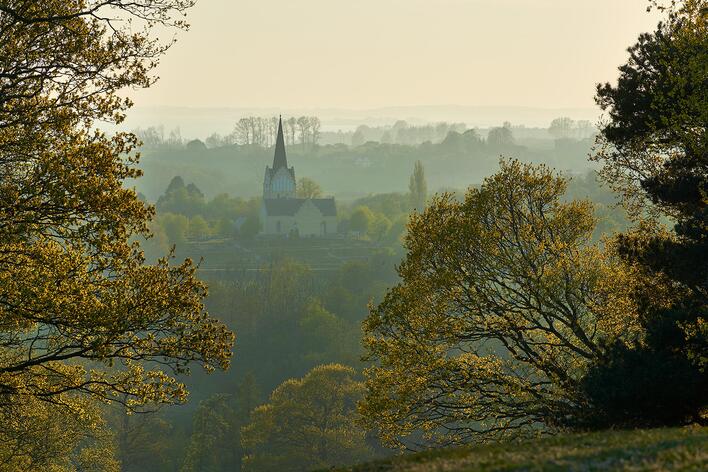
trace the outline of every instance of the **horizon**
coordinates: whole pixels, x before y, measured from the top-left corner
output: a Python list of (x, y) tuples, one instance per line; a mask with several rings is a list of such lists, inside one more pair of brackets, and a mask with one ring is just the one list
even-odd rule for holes
[(524, 126), (530, 128), (547, 128), (553, 118), (567, 116), (575, 120), (589, 120), (595, 125), (602, 114), (599, 108), (564, 108), (509, 106), (470, 106), (454, 105), (426, 105), (392, 106), (356, 109), (342, 108), (288, 108), (266, 107), (208, 107), (173, 105), (155, 106), (136, 106), (129, 111), (127, 120), (122, 124), (122, 128), (133, 129), (161, 126), (168, 130), (179, 128), (183, 137), (191, 139), (203, 139), (213, 133), (228, 134), (238, 119), (245, 116), (289, 116), (312, 115), (322, 119), (323, 129), (330, 131), (351, 131), (361, 124), (376, 126), (389, 126), (401, 119), (415, 125), (443, 122), (461, 122), (472, 128), (488, 128), (501, 125), (507, 120), (514, 126)]

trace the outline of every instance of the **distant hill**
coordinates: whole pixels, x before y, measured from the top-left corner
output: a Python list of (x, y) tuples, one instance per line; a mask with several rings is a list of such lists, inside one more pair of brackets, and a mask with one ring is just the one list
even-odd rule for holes
[(353, 110), (349, 109), (286, 109), (264, 108), (200, 108), (178, 107), (137, 107), (129, 111), (126, 122), (120, 126), (123, 130), (163, 125), (167, 131), (179, 127), (183, 137), (190, 139), (195, 138), (203, 139), (215, 132), (222, 134), (229, 134), (239, 118), (247, 116), (298, 116), (303, 115), (318, 116), (322, 121), (324, 131), (350, 131), (362, 124), (373, 126), (390, 125), (399, 120), (405, 120), (412, 124), (418, 124), (443, 121), (452, 122), (464, 122), (470, 127), (485, 128), (491, 126), (499, 126), (506, 120), (515, 125), (524, 125), (528, 127), (547, 127), (554, 118), (567, 116), (575, 120), (589, 120), (594, 123), (601, 113), (597, 108), (547, 108), (506, 106), (502, 107), (485, 107), (450, 105), (433, 105), (431, 106), (408, 106)]
[(386, 471), (411, 472), (443, 471), (450, 472), (495, 471), (646, 471), (708, 471), (708, 428), (684, 428), (625, 431), (607, 431), (584, 434), (562, 435), (514, 444), (507, 443), (482, 446), (446, 449), (401, 456), (392, 459), (337, 470), (341, 472), (382, 472)]

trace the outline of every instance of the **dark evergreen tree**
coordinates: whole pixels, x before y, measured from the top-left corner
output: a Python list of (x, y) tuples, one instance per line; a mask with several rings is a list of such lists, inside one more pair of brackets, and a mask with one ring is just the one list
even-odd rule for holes
[(636, 424), (666, 424), (700, 420), (700, 412), (706, 405), (707, 396), (695, 393), (707, 391), (708, 330), (706, 323), (708, 288), (708, 36), (707, 28), (708, 8), (706, 0), (686, 0), (668, 9), (668, 19), (653, 32), (641, 35), (637, 43), (629, 49), (630, 59), (621, 68), (617, 85), (598, 85), (596, 101), (609, 115), (609, 121), (601, 130), (599, 159), (604, 163), (603, 176), (617, 189), (622, 191), (630, 209), (638, 216), (662, 216), (674, 221), (673, 231), (660, 231), (655, 224), (642, 224), (637, 230), (618, 236), (620, 254), (642, 267), (648, 278), (661, 282), (671, 297), (657, 304), (655, 291), (640, 295), (646, 338), (639, 348), (629, 350), (618, 347), (613, 357), (590, 373), (586, 385), (591, 397), (606, 414), (597, 416), (595, 420)]

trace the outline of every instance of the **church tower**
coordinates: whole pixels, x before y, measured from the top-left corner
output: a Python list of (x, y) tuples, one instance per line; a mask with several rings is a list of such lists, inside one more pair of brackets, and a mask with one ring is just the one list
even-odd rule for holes
[(266, 166), (263, 188), (263, 199), (295, 198), (296, 194), (296, 181), (293, 167), (288, 168), (282, 124), (282, 116), (279, 121), (273, 164), (272, 168)]

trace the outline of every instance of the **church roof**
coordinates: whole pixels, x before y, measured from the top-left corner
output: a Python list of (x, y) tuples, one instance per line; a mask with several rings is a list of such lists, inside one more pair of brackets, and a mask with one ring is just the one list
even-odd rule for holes
[(318, 199), (312, 199), (313, 204), (319, 209), (324, 216), (336, 216), (336, 207), (334, 198), (322, 198)]
[(286, 154), (284, 138), (282, 124), (282, 117), (280, 117), (277, 135), (274, 157), (272, 169), (274, 173), (276, 171), (281, 167), (285, 167), (287, 170), (287, 158)]
[(303, 198), (278, 198), (274, 199), (263, 199), (267, 216), (294, 216), (305, 202), (309, 200), (319, 209), (323, 216), (336, 216), (336, 207), (334, 198), (307, 199)]

